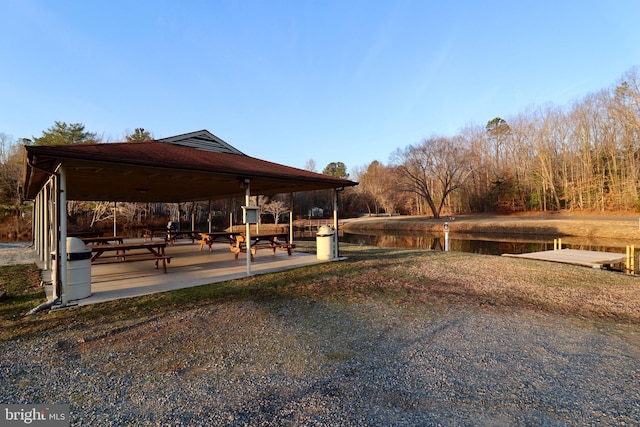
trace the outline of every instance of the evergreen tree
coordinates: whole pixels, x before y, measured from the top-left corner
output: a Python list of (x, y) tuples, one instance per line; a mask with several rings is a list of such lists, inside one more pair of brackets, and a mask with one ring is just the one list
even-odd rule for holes
[(76, 123), (68, 124), (64, 122), (55, 121), (55, 125), (46, 131), (43, 131), (43, 135), (39, 138), (35, 137), (33, 139), (35, 145), (52, 145), (75, 144), (97, 143), (96, 133), (85, 131), (85, 126), (80, 123)]

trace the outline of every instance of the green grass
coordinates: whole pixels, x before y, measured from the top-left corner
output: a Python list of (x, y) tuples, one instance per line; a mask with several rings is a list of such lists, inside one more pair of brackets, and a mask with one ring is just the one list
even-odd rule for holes
[(4, 300), (0, 302), (0, 318), (3, 321), (20, 319), (22, 315), (34, 307), (46, 301), (44, 289), (40, 285), (40, 274), (39, 270), (35, 264), (29, 264), (27, 265), (18, 265), (4, 266), (0, 267), (0, 291), (7, 291)]

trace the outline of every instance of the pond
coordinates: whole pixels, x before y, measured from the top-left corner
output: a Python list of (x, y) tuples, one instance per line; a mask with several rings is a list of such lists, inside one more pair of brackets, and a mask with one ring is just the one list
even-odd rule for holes
[[(495, 255), (529, 253), (554, 249), (554, 237), (538, 236), (521, 237), (507, 236), (481, 236), (459, 235), (451, 233), (449, 237), (448, 247), (450, 251), (466, 252)], [(340, 242), (384, 247), (401, 248), (410, 248), (434, 250), (445, 250), (444, 234), (439, 235), (427, 234), (418, 235), (414, 234), (367, 234), (345, 233), (338, 238)], [(612, 242), (604, 239), (597, 241), (585, 238), (568, 237), (562, 239), (562, 248), (624, 253), (627, 245), (623, 242)]]

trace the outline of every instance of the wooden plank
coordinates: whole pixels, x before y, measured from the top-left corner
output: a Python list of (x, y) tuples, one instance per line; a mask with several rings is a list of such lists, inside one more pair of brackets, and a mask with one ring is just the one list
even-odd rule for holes
[(564, 249), (560, 250), (554, 250), (521, 254), (503, 254), (503, 256), (536, 260), (556, 262), (590, 267), (595, 268), (601, 268), (606, 265), (621, 263), (625, 263), (626, 255), (618, 253), (569, 249)]

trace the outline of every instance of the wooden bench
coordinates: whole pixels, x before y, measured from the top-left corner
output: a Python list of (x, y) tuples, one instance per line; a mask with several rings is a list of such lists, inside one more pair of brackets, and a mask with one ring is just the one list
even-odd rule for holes
[(295, 249), (296, 245), (292, 243), (284, 243), (282, 244), (277, 244), (276, 246), (277, 248), (282, 250), (286, 250), (289, 256), (293, 255), (292, 254), (292, 249)]
[(171, 262), (172, 256), (160, 255), (162, 256), (150, 256), (147, 254), (131, 254), (123, 256), (119, 255), (102, 257), (99, 259), (114, 259), (110, 261), (102, 261), (96, 264), (124, 263), (144, 261), (155, 261), (155, 269), (159, 269), (159, 262), (162, 261), (163, 271), (165, 273), (167, 273), (166, 265)]
[(213, 232), (209, 233), (200, 233), (200, 239), (198, 242), (200, 246), (200, 252), (206, 244), (208, 247), (210, 252), (212, 252), (212, 247), (213, 243), (217, 240), (226, 241), (230, 246), (234, 244), (236, 236), (238, 236), (242, 233), (234, 232)]
[(175, 244), (175, 240), (181, 237), (185, 237), (191, 240), (191, 243), (193, 243), (200, 237), (201, 233), (193, 231), (167, 231), (165, 238), (165, 242), (171, 245)]
[[(127, 244), (97, 245), (92, 248), (93, 256), (90, 261), (94, 263), (99, 259), (111, 259), (103, 263), (130, 262), (134, 262), (151, 260), (155, 262), (155, 268), (158, 269), (160, 260), (162, 262), (164, 274), (166, 271), (166, 264), (170, 262), (172, 256), (166, 256), (164, 250), (167, 244), (163, 242), (157, 242), (155, 243), (133, 243)], [(115, 255), (105, 255), (106, 252), (115, 252)], [(136, 250), (144, 250), (141, 252), (130, 252)]]
[[(286, 233), (275, 233), (271, 234), (267, 233), (265, 234), (251, 235), (250, 253), (251, 261), (254, 261), (254, 256), (258, 249), (272, 249), (274, 256), (277, 248), (278, 249), (286, 250), (289, 256), (293, 255), (291, 250), (295, 248), (295, 244), (287, 242), (286, 240), (288, 236)], [(235, 255), (235, 259), (238, 259), (239, 253), (247, 253), (246, 237), (243, 235), (236, 235), (234, 244), (230, 244), (230, 249)], [(278, 238), (284, 238), (285, 240), (278, 240)]]

